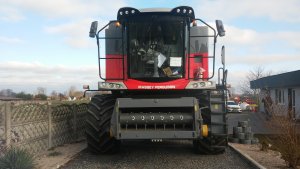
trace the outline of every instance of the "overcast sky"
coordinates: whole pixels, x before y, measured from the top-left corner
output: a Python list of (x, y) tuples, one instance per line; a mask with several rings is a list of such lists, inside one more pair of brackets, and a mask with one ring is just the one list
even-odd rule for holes
[[(34, 0), (0, 0), (0, 90), (9, 88), (15, 91), (35, 92), (38, 87), (46, 87), (49, 94), (52, 90), (63, 92), (73, 85), (80, 89), (83, 84), (89, 84), (95, 87), (99, 80), (98, 73), (97, 53), (95, 40), (88, 37), (90, 21), (98, 20), (101, 27), (111, 20), (115, 20), (117, 11), (120, 7), (129, 6), (137, 8), (150, 8), (157, 7), (172, 8), (183, 5), (194, 7), (196, 17), (211, 23), (216, 19), (221, 19), (225, 25), (226, 37), (218, 40), (219, 44), (226, 46), (226, 60), (229, 71), (228, 82), (237, 87), (248, 71), (258, 66), (263, 66), (266, 70), (270, 70), (274, 73), (299, 70), (300, 62), (300, 14), (299, 10), (300, 4), (299, 0), (224, 0), (192, 0), (188, 1), (172, 0), (165, 1), (159, 0), (130, 0), (126, 1), (118, 0), (111, 1), (95, 0), (50, 0), (46, 1)], [(219, 45), (217, 51), (221, 50)]]

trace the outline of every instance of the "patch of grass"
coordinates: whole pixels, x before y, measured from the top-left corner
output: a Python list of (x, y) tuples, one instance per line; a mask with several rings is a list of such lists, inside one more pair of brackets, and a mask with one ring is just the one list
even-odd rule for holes
[(57, 156), (62, 155), (62, 153), (57, 151), (53, 151), (55, 152), (51, 152), (47, 155), (50, 156)]
[(5, 151), (4, 155), (0, 157), (0, 168), (3, 169), (32, 169), (36, 168), (34, 158), (32, 154), (31, 154), (27, 151), (26, 150), (14, 147), (11, 147)]

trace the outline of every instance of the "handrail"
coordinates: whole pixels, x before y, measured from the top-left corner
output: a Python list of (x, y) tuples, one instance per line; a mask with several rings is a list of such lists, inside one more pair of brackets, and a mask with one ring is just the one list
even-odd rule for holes
[[(103, 27), (97, 32), (96, 36), (98, 51), (98, 66), (99, 76), (102, 80), (106, 81), (104, 80), (124, 80), (125, 75), (124, 74), (125, 70), (124, 69), (125, 66), (124, 65), (124, 47), (123, 38), (124, 40), (123, 35), (123, 28), (122, 31), (122, 36), (120, 37), (101, 37), (99, 36), (100, 32), (101, 32), (107, 27), (111, 24), (115, 22), (119, 22), (116, 20), (112, 20), (114, 21), (111, 21)], [(101, 58), (100, 53), (100, 46), (99, 39), (121, 39), (122, 41), (122, 55), (123, 57), (117, 58), (107, 58), (105, 57)], [(104, 59), (118, 59), (123, 60), (122, 62), (123, 72), (123, 78), (107, 78), (102, 77), (101, 70), (101, 60), (103, 60)]]
[[(206, 78), (204, 78), (208, 80), (213, 78), (215, 73), (215, 53), (217, 37), (216, 30), (208, 24), (202, 20), (197, 18), (195, 20), (199, 21), (208, 27), (212, 30), (213, 30), (214, 34), (212, 35), (202, 36), (204, 35), (198, 36), (190, 36), (190, 31), (189, 34), (189, 41), (190, 39), (190, 38), (201, 37), (206, 37), (210, 38), (213, 37), (214, 39), (213, 56), (207, 56), (202, 58), (212, 58), (213, 60), (213, 67), (212, 71), (213, 69), (212, 75)], [(196, 57), (191, 57), (190, 54), (190, 44), (188, 47), (188, 79), (193, 79), (191, 78), (190, 77), (190, 60), (191, 58), (195, 58)]]

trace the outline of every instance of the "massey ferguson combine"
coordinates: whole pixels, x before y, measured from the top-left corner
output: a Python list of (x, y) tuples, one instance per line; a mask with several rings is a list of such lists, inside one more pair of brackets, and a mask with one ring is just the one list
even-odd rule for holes
[[(222, 50), (222, 61), (223, 67), (219, 68), (219, 82), (212, 81), (215, 71), (215, 47), (218, 36), (225, 36), (225, 31), (221, 21), (216, 21), (217, 31), (211, 26), (200, 19), (195, 18), (194, 11), (190, 6), (182, 6), (172, 9), (138, 9), (127, 7), (119, 9), (117, 16), (117, 20), (111, 21), (101, 29), (97, 31), (97, 21), (92, 23), (89, 36), (96, 39), (98, 47), (99, 73), (100, 77), (103, 81), (99, 82), (97, 91), (105, 91), (110, 94), (95, 95), (90, 102), (86, 122), (87, 141), (89, 150), (95, 153), (115, 153), (123, 140), (150, 140), (155, 141), (172, 140), (192, 140), (195, 152), (205, 154), (216, 154), (224, 152), (227, 142), (227, 128), (225, 106), (226, 74), (224, 63), (224, 50)], [(105, 50), (105, 56), (100, 56), (101, 51)], [(106, 45), (104, 49), (100, 49), (100, 45)], [(96, 91), (90, 89), (86, 86), (87, 91)], [(101, 44), (101, 40), (106, 43)], [(212, 51), (208, 51), (211, 47)]]

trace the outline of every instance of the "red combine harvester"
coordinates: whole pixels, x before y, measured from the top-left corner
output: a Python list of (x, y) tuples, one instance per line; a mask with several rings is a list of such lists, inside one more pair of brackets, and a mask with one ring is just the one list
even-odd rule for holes
[[(225, 31), (221, 21), (216, 20), (217, 34), (213, 27), (200, 19), (196, 19), (192, 8), (187, 6), (182, 6), (172, 9), (138, 9), (127, 7), (119, 9), (116, 21), (111, 21), (101, 29), (97, 30), (98, 21), (92, 22), (89, 37), (96, 38), (98, 47), (99, 75), (103, 81), (99, 82), (97, 91), (110, 91), (109, 94), (95, 95), (90, 102), (86, 122), (87, 141), (89, 150), (95, 153), (112, 153), (118, 150), (122, 140), (147, 140), (158, 141), (174, 139), (179, 140), (193, 140), (194, 152), (205, 154), (216, 154), (224, 152), (227, 145), (227, 128), (225, 104), (226, 79), (227, 75), (224, 64), (224, 47), (222, 47), (222, 61), (223, 67), (219, 68), (219, 83), (212, 81), (215, 71), (215, 46), (218, 36), (225, 36)], [(105, 56), (100, 56), (100, 40), (105, 40)], [(95, 91), (86, 86), (87, 91)], [(212, 48), (212, 55), (207, 51)], [(209, 45), (210, 38), (213, 45)], [(209, 63), (213, 67), (209, 70)], [(198, 22), (203, 26), (197, 26)], [(106, 67), (101, 70), (101, 66)], [(105, 69), (105, 73), (100, 71)], [(102, 33), (106, 36), (101, 37)]]

